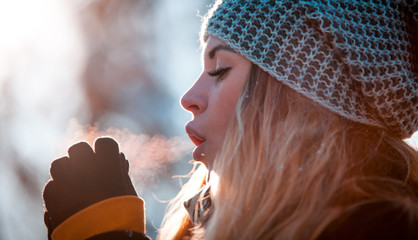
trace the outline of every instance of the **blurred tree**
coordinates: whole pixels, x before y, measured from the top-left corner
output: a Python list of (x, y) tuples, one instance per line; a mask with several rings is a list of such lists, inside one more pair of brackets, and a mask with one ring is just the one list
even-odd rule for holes
[(99, 122), (102, 127), (127, 127), (138, 132), (150, 134), (160, 133), (165, 134), (170, 134), (170, 116), (165, 114), (170, 105), (176, 102), (162, 83), (151, 74), (149, 69), (155, 60), (153, 53), (155, 40), (153, 22), (150, 15), (154, 12), (152, 8), (158, 4), (158, 0), (151, 1), (147, 0), (127, 0), (123, 1), (113, 0), (93, 0), (80, 11), (82, 29), (85, 36), (88, 56), (82, 80), (91, 113), (90, 123)]

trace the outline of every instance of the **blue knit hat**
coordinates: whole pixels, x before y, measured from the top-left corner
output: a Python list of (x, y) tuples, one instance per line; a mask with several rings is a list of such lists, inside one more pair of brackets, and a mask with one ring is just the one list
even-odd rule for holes
[(411, 136), (418, 128), (418, 7), (417, 0), (394, 1), (376, 0), (370, 2), (349, 0), (327, 0), (309, 1), (287, 0), (278, 1), (270, 0), (225, 0), (216, 2), (204, 19), (201, 35), (203, 42), (210, 35), (217, 37), (284, 84), (334, 112), (357, 122), (382, 128), (394, 135), (404, 138)]

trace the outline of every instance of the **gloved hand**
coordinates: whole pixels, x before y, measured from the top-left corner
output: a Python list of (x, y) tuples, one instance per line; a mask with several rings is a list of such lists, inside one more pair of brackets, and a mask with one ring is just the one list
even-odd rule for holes
[(68, 218), (79, 211), (93, 204), (106, 199), (119, 196), (128, 195), (138, 196), (137, 195), (128, 174), (129, 164), (125, 158), (124, 154), (119, 152), (119, 148), (117, 142), (111, 138), (98, 138), (94, 145), (95, 151), (85, 142), (78, 143), (69, 148), (68, 153), (70, 157), (63, 157), (52, 162), (50, 172), (52, 179), (48, 181), (44, 188), (43, 195), (45, 205), (44, 220), (48, 230), (48, 239), (51, 239), (51, 234), (56, 227)]

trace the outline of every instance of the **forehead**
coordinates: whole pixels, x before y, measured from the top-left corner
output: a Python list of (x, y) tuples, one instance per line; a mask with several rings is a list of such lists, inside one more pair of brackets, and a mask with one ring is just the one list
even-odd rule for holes
[(226, 43), (218, 38), (211, 36), (210, 35), (203, 47), (203, 49), (202, 54), (205, 55), (201, 57), (208, 57), (209, 52), (215, 47), (218, 46), (229, 46)]

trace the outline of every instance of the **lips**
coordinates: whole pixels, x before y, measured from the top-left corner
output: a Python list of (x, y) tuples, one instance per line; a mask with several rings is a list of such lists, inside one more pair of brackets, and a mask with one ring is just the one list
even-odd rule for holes
[(193, 143), (197, 146), (198, 146), (204, 142), (206, 140), (198, 134), (194, 128), (190, 126), (190, 123), (186, 125), (186, 132)]

